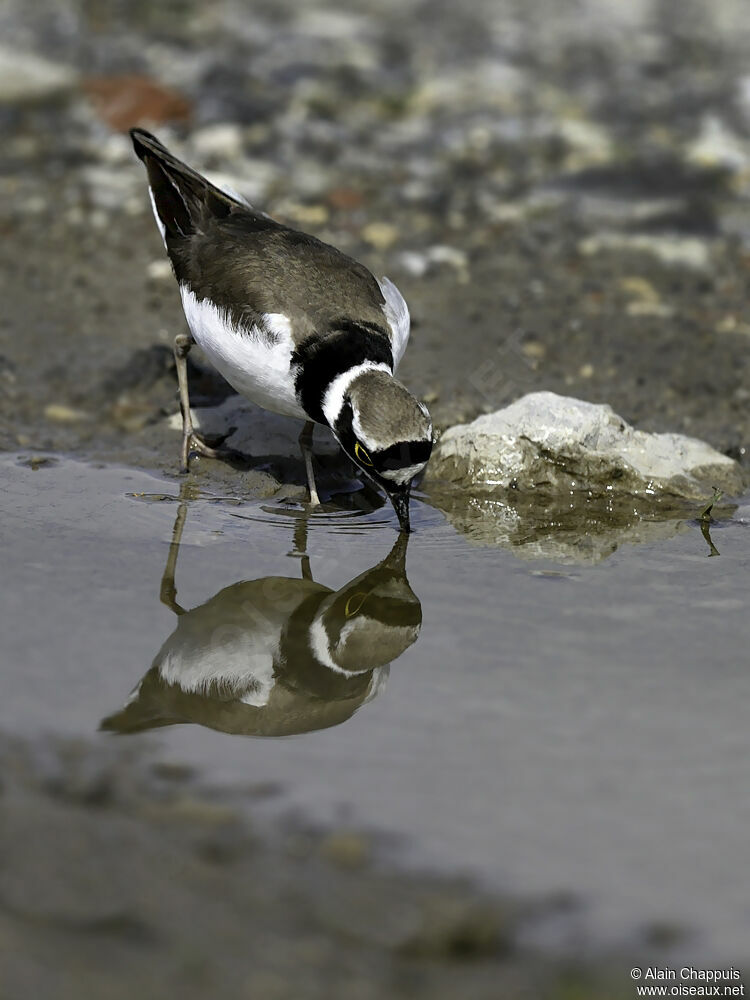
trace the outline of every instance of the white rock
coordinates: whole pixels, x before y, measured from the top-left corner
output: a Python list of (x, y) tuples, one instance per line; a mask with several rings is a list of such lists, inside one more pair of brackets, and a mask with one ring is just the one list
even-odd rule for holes
[(686, 150), (686, 161), (703, 168), (722, 167), (736, 173), (747, 169), (749, 158), (747, 145), (717, 117), (712, 114), (703, 117), (699, 134)]
[(76, 85), (78, 78), (77, 72), (71, 67), (48, 60), (32, 53), (13, 50), (2, 47), (0, 51), (0, 104), (33, 102), (64, 95)]
[(191, 145), (197, 156), (218, 156), (233, 159), (241, 155), (243, 147), (243, 131), (238, 125), (231, 123), (218, 123), (206, 126), (192, 133), (191, 138)]
[(677, 434), (650, 434), (633, 429), (607, 405), (597, 405), (545, 391), (526, 395), (508, 407), (446, 431), (438, 442), (428, 467), (426, 481), (444, 481), (475, 491), (495, 493), (509, 490), (546, 495), (590, 494), (613, 498), (631, 496), (657, 501), (667, 499), (709, 500), (714, 486), (733, 496), (739, 494), (744, 486), (739, 465), (702, 441)]
[(710, 264), (709, 243), (696, 237), (609, 232), (602, 232), (586, 238), (579, 243), (579, 251), (585, 255), (592, 256), (606, 250), (640, 252), (647, 253), (668, 265), (687, 267), (696, 270), (706, 270)]
[(169, 281), (173, 276), (172, 268), (168, 259), (160, 259), (151, 260), (146, 267), (147, 276), (151, 280), (156, 282)]
[(582, 164), (595, 164), (608, 162), (613, 156), (613, 143), (607, 132), (600, 126), (593, 122), (584, 120), (567, 118), (561, 121), (558, 126), (559, 136), (579, 155)]
[(442, 265), (453, 267), (460, 274), (466, 273), (468, 269), (468, 258), (465, 252), (457, 248), (447, 245), (440, 244), (431, 246), (423, 252), (413, 251), (403, 251), (396, 256), (401, 268), (411, 275), (421, 277)]

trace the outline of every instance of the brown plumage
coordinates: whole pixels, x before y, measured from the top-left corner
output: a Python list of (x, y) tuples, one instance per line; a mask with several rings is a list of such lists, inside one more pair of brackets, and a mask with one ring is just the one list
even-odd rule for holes
[(165, 228), (165, 244), (178, 281), (188, 285), (198, 299), (208, 298), (221, 309), (225, 309), (236, 326), (249, 328), (265, 314), (284, 314), (289, 319), (296, 346), (312, 333), (324, 334), (353, 319), (390, 340), (391, 332), (383, 314), (384, 297), (374, 276), (363, 265), (312, 236), (283, 225), (210, 183), (207, 179), (173, 156), (155, 137), (139, 128), (131, 132), (136, 151), (146, 167), (158, 215)]

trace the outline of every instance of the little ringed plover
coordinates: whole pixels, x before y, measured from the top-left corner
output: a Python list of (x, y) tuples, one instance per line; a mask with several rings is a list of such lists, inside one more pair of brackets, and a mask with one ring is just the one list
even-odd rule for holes
[(315, 422), (330, 427), (345, 453), (391, 499), (402, 529), (409, 531), (409, 496), (413, 478), (424, 468), (432, 449), (433, 429), (428, 410), (393, 376), (409, 339), (410, 321), (407, 305), (395, 285), (385, 277), (379, 281), (362, 264), (311, 236), (276, 222), (231, 191), (218, 187), (170, 153), (154, 136), (140, 128), (130, 131), (136, 153), (147, 168), (152, 208), (178, 283), (190, 334), (177, 334), (174, 345), (183, 422), (181, 469), (187, 471), (190, 450), (216, 458), (220, 454), (200, 440), (193, 431), (188, 396), (186, 357), (193, 343), (198, 343), (211, 363), (241, 395), (270, 410), (306, 421), (300, 437), (312, 504), (318, 503), (312, 464), (312, 435)]

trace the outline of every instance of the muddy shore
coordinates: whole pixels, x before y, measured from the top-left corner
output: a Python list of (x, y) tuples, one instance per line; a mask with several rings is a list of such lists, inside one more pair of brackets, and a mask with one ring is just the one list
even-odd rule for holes
[(495, 898), (465, 881), (396, 873), (375, 864), (378, 845), (364, 834), (348, 829), (321, 831), (288, 821), (274, 825), (253, 819), (257, 808), (274, 789), (250, 789), (238, 798), (202, 789), (188, 769), (154, 764), (143, 751), (129, 752), (118, 745), (94, 754), (82, 742), (47, 743), (33, 750), (7, 739), (2, 747), (3, 781), (1, 842), (4, 861), (0, 875), (3, 995), (66, 998), (140, 996), (157, 999), (175, 990), (187, 998), (204, 997), (209, 990), (224, 997), (305, 998), (332, 997), (529, 998), (595, 997), (601, 1000), (629, 995), (615, 987), (628, 963), (624, 955), (585, 962), (555, 959), (523, 944), (524, 933), (542, 919), (563, 919), (572, 902), (556, 898), (523, 903)]

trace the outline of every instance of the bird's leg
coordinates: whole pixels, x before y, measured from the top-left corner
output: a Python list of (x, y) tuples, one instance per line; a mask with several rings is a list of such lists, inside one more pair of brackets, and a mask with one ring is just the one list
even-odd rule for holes
[(306, 580), (313, 580), (309, 554), (307, 552), (308, 522), (308, 516), (305, 512), (297, 521), (294, 533), (294, 554), (300, 556), (301, 560), (301, 566), (302, 578)]
[(181, 451), (180, 471), (184, 473), (189, 472), (189, 455), (191, 450), (195, 450), (200, 454), (210, 458), (225, 458), (232, 457), (236, 454), (228, 449), (221, 449), (211, 448), (197, 436), (193, 428), (190, 407), (187, 374), (187, 356), (194, 343), (193, 337), (189, 334), (180, 333), (175, 337), (174, 346), (174, 354), (177, 372), (181, 412), (183, 417), (183, 431)]
[(162, 578), (160, 592), (160, 600), (168, 607), (178, 615), (184, 614), (186, 610), (177, 603), (177, 596), (175, 580), (176, 563), (188, 509), (186, 492), (181, 486), (180, 493), (180, 499), (166, 566)]
[(305, 464), (310, 496), (310, 506), (318, 506), (320, 503), (316, 487), (312, 462), (312, 447), (314, 427), (314, 421), (307, 421), (304, 426), (299, 438), (299, 442)]

